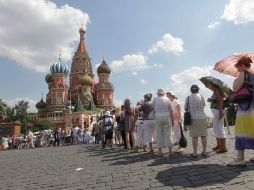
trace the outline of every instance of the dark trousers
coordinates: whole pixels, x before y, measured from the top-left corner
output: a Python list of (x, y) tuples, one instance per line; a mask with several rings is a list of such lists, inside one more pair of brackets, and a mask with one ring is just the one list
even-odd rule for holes
[(121, 136), (124, 144), (124, 148), (127, 149), (126, 139), (126, 135), (124, 130), (121, 131)]
[(54, 142), (54, 148), (56, 145), (56, 143), (58, 147), (60, 144), (59, 138), (56, 138)]

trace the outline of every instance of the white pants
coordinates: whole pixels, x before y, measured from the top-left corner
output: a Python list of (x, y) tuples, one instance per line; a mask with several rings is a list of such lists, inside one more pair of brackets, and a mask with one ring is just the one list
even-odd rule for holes
[(137, 130), (136, 134), (135, 145), (137, 146), (141, 146), (142, 145), (142, 141), (144, 137), (144, 124), (138, 124), (140, 125), (136, 126)]
[(154, 120), (144, 120), (144, 144), (146, 145), (153, 142), (154, 139), (155, 141), (155, 125)]
[(216, 138), (226, 138), (226, 135), (224, 127), (224, 118), (223, 116), (220, 120), (219, 117), (220, 117), (219, 110), (217, 109), (211, 109), (212, 112), (214, 117), (213, 118), (213, 127), (214, 133)]
[(181, 137), (181, 132), (180, 127), (181, 127), (178, 122), (179, 121), (174, 121), (173, 131), (174, 135), (174, 142), (177, 142), (178, 143)]
[(169, 119), (169, 113), (160, 113), (155, 115), (156, 130), (156, 134), (157, 146), (158, 148), (167, 147), (172, 147), (172, 127), (171, 123)]

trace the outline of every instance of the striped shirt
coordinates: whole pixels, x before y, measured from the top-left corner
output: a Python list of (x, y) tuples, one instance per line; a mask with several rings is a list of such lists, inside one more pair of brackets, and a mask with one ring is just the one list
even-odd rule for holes
[(205, 100), (204, 100), (203, 96), (202, 96), (198, 93), (194, 93), (189, 96), (185, 99), (185, 109), (187, 108), (187, 104), (188, 98), (189, 97), (189, 99), (188, 110), (189, 110), (191, 114), (191, 118), (194, 119), (203, 119), (207, 117), (204, 111), (205, 104)]

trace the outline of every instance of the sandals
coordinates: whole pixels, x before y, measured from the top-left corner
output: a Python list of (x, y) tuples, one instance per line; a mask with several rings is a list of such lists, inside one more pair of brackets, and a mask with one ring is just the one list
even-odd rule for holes
[(151, 154), (154, 154), (154, 150), (151, 150), (147, 153)]
[(198, 155), (193, 153), (190, 155), (190, 156), (194, 158), (198, 157)]
[(202, 153), (201, 156), (204, 157), (208, 157), (208, 154), (206, 153)]
[(241, 166), (246, 167), (246, 163), (245, 160), (239, 161), (235, 161), (237, 160), (227, 163), (227, 166)]

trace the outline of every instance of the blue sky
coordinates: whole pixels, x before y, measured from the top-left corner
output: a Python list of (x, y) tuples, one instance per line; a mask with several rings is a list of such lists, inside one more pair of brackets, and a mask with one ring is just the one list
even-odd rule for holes
[[(79, 38), (78, 30), (82, 24), (87, 29), (86, 38), (86, 43), (95, 74), (97, 65), (102, 61), (103, 56), (112, 69), (111, 81), (115, 86), (114, 101), (116, 105), (121, 104), (125, 98), (130, 97), (134, 104), (147, 92), (151, 92), (155, 95), (158, 88), (164, 88), (169, 91), (174, 91), (181, 103), (189, 93), (190, 84), (200, 84), (201, 92), (207, 99), (212, 93), (202, 86), (198, 79), (203, 76), (210, 75), (220, 78), (231, 86), (233, 78), (218, 73), (212, 70), (213, 65), (219, 60), (233, 53), (238, 52), (252, 51), (254, 42), (253, 34), (254, 28), (254, 2), (250, 0), (187, 0), (183, 1), (175, 0), (160, 0), (156, 1), (136, 0), (121, 1), (113, 0), (102, 1), (96, 0), (91, 1), (85, 0), (66, 1), (62, 0), (47, 1), (41, 0), (28, 0), (24, 1), (16, 0), (1, 0), (0, 5), (0, 22), (1, 26), (0, 33), (0, 85), (1, 89), (0, 97), (10, 105), (16, 104), (17, 100), (24, 99), (30, 101), (30, 111), (35, 111), (34, 104), (41, 99), (41, 93), (47, 94), (47, 87), (44, 78), (58, 55), (61, 47), (64, 61), (70, 67), (72, 55), (76, 49)], [(208, 106), (207, 111), (209, 116)]]

